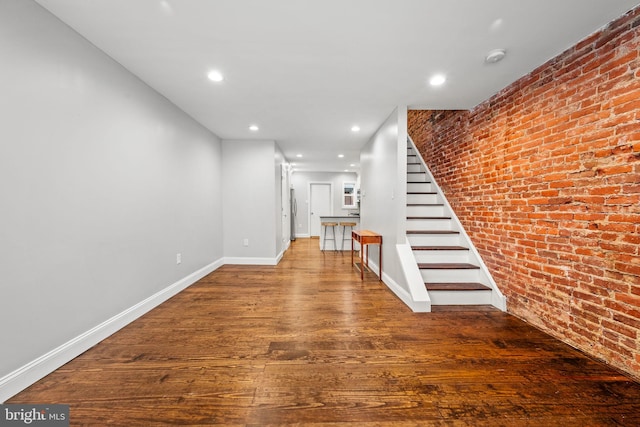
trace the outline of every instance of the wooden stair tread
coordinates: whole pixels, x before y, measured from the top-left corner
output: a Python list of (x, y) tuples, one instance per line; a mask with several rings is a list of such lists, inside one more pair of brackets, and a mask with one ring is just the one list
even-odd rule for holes
[(444, 251), (451, 250), (469, 250), (469, 248), (461, 246), (412, 246), (411, 248), (412, 250), (421, 251), (440, 250)]
[(444, 290), (445, 291), (460, 291), (487, 290), (491, 290), (491, 288), (485, 285), (480, 283), (467, 282), (465, 283), (425, 283), (427, 290), (434, 291)]
[(467, 263), (418, 263), (418, 267), (421, 269), (479, 269), (480, 267), (476, 265)]
[(453, 218), (450, 216), (409, 216), (408, 215), (407, 220), (441, 220), (439, 219), (445, 220), (449, 220)]
[(448, 230), (408, 230), (407, 229), (406, 234), (459, 234), (459, 232), (458, 231)]
[(495, 307), (489, 304), (480, 304), (476, 305), (432, 305), (432, 312), (471, 312), (473, 313), (489, 311), (494, 311), (497, 309)]

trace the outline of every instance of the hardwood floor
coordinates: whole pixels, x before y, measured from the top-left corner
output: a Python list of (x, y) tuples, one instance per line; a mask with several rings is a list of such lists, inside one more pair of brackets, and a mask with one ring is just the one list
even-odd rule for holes
[(399, 426), (561, 426), (640, 425), (640, 384), (556, 340), (512, 316), (489, 307), (459, 308), (420, 314), (411, 313), (371, 272), (362, 283), (358, 272), (351, 268), (349, 253), (319, 252), (317, 240), (297, 239), (278, 266), (224, 266), (8, 401), (7, 403), (69, 403), (71, 425), (116, 425), (120, 426), (185, 425), (264, 426), (308, 425)]

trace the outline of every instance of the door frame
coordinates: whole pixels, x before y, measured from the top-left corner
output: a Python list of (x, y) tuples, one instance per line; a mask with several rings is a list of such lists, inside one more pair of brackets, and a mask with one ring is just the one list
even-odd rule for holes
[[(333, 212), (333, 182), (327, 181), (308, 181), (308, 189), (307, 193), (309, 199), (307, 217), (308, 215), (308, 227), (309, 237), (313, 237), (312, 232), (311, 214), (312, 210), (312, 185), (329, 185), (329, 204), (330, 212)], [(320, 233), (318, 237), (320, 237), (321, 231), (321, 226), (319, 232)]]
[(291, 236), (291, 224), (289, 216), (290, 214), (290, 198), (288, 172), (288, 167), (281, 163), (280, 183), (281, 195), (281, 205), (282, 237), (283, 250), (287, 248), (289, 244)]

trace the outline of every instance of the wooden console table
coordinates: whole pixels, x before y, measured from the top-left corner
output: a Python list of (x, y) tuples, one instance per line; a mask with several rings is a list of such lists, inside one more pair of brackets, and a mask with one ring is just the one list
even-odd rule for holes
[[(368, 250), (367, 245), (372, 244), (377, 244), (380, 248), (379, 277), (381, 281), (382, 271), (382, 236), (369, 230), (352, 230), (351, 253), (351, 262), (353, 266), (354, 241), (358, 242), (361, 246), (360, 255), (360, 265), (361, 281), (364, 277), (364, 271), (365, 265), (368, 269)], [(367, 251), (366, 262), (364, 255), (365, 249)]]

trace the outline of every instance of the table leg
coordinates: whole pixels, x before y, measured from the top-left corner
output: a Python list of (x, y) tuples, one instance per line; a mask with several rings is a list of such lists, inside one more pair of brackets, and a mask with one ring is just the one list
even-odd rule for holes
[(361, 268), (361, 280), (363, 280), (364, 272), (364, 267), (365, 269), (364, 262), (364, 253), (366, 246), (365, 244), (361, 242), (360, 252)]
[(369, 249), (369, 245), (366, 246), (366, 247), (365, 264), (368, 269), (369, 267), (368, 268)]
[(353, 236), (352, 234), (351, 243), (351, 265), (353, 269), (353, 261), (354, 245), (354, 241)]
[(382, 278), (381, 280), (382, 274), (382, 244), (380, 244), (379, 247), (380, 256), (379, 257), (380, 261), (379, 278), (381, 282)]

